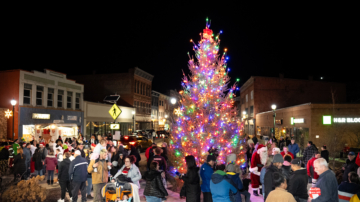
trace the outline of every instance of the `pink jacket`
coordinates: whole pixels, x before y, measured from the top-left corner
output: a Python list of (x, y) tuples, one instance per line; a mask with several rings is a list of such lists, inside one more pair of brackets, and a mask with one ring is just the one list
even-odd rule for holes
[(45, 158), (45, 162), (44, 162), (46, 165), (46, 170), (55, 170), (56, 168), (57, 162), (57, 158), (55, 156), (51, 156), (49, 155)]

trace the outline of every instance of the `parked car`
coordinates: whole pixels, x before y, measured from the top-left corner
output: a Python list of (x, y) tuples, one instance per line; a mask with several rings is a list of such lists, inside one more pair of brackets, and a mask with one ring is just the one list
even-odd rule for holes
[(125, 136), (121, 137), (121, 140), (120, 140), (123, 145), (124, 149), (130, 150), (131, 146), (135, 146), (137, 149), (139, 153), (146, 150), (147, 148), (151, 146), (152, 142), (152, 140), (149, 140), (147, 137), (143, 136)]
[(162, 131), (157, 131), (156, 134), (156, 138), (165, 138), (169, 137), (169, 132), (168, 132), (164, 130), (160, 130)]

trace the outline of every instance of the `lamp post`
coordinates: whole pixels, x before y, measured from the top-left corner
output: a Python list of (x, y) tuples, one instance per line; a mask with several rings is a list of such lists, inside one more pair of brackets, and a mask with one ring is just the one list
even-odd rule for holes
[(133, 117), (133, 134), (135, 131), (135, 111), (132, 111)]
[(175, 99), (177, 98), (171, 98), (170, 100), (171, 104), (175, 105), (177, 100)]
[(274, 123), (273, 132), (273, 136), (275, 136), (275, 119), (276, 115), (275, 110), (276, 110), (276, 106), (274, 103), (271, 107), (273, 111)]
[(14, 140), (15, 133), (14, 135), (14, 117), (15, 115), (14, 110), (14, 106), (15, 106), (17, 102), (14, 98), (11, 100), (11, 104), (13, 107), (13, 116), (12, 131), (12, 138), (14, 142), (15, 138)]

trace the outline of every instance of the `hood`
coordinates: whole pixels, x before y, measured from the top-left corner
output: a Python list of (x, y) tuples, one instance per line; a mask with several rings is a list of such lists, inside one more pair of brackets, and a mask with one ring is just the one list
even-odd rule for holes
[(150, 171), (145, 172), (144, 177), (145, 180), (149, 180), (152, 181), (155, 177), (160, 175), (161, 173), (158, 171), (154, 170), (150, 170)]
[(65, 160), (64, 158), (62, 162), (66, 164), (70, 164), (71, 162), (69, 158), (66, 158)]
[(223, 171), (218, 170), (212, 175), (211, 179), (214, 184), (218, 184), (219, 183), (226, 177), (226, 173)]
[(226, 174), (228, 175), (226, 176), (232, 179), (240, 178), (239, 177), (239, 173), (231, 172), (227, 172)]
[(45, 157), (51, 158), (55, 158), (55, 156), (53, 155), (48, 155)]

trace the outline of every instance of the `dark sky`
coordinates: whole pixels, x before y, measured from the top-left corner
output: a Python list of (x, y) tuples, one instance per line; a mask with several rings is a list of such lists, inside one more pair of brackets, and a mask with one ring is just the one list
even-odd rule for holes
[(164, 93), (169, 89), (180, 89), (183, 68), (188, 73), (187, 60), (187, 52), (193, 54), (190, 40), (199, 41), (199, 34), (205, 27), (205, 18), (210, 17), (212, 30), (216, 33), (222, 30), (220, 49), (228, 48), (230, 75), (231, 79), (240, 78), (243, 83), (251, 76), (277, 76), (283, 72), (287, 78), (300, 78), (307, 79), (310, 74), (317, 80), (321, 76), (330, 81), (347, 81), (358, 80), (355, 70), (360, 68), (357, 61), (358, 55), (358, 22), (355, 16), (355, 5), (347, 5), (323, 3), (307, 4), (300, 2), (296, 4), (257, 4), (251, 5), (218, 1), (213, 3), (206, 1), (202, 4), (186, 3), (168, 5), (156, 3), (145, 5), (139, 1), (132, 5), (69, 5), (65, 6), (55, 5), (16, 5), (3, 8), (6, 14), (2, 21), (2, 36), (3, 62), (2, 69), (42, 70), (48, 68), (71, 75), (92, 74), (93, 70), (99, 73), (107, 73), (124, 72), (128, 69), (136, 66), (154, 75), (153, 89)]

